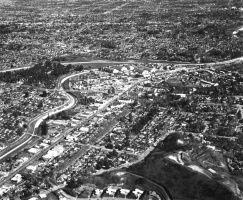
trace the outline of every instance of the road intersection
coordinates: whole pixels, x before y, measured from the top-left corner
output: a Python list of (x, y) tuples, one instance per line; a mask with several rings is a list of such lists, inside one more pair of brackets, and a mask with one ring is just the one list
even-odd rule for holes
[[(64, 104), (51, 110), (45, 112), (37, 116), (29, 122), (28, 127), (28, 131), (16, 141), (8, 147), (0, 152), (0, 162), (11, 156), (30, 145), (34, 145), (37, 140), (36, 136), (38, 131), (39, 126), (42, 122), (44, 120), (50, 116), (71, 108), (77, 103), (75, 98), (62, 88), (62, 84), (67, 80), (72, 77), (79, 76), (83, 74), (88, 73), (88, 71), (67, 75), (59, 78), (58, 83), (56, 89), (62, 93), (69, 100)], [(21, 171), (23, 170), (29, 165), (47, 153), (51, 149), (61, 141), (67, 135), (74, 129), (70, 128), (59, 136), (56, 141), (40, 152), (36, 154), (13, 171), (6, 177), (0, 181), (0, 185), (3, 185), (5, 183)], [(105, 109), (115, 101), (119, 99), (122, 95), (129, 91), (138, 84), (144, 81), (143, 79), (140, 79), (115, 96), (111, 99), (106, 102), (95, 112), (80, 124), (81, 127), (85, 124), (95, 116)], [(145, 157), (150, 153), (153, 148), (151, 146), (144, 154), (140, 156), (139, 161)], [(167, 132), (160, 140), (165, 138), (171, 132)], [(86, 145), (85, 147), (79, 150), (85, 151), (88, 149)], [(241, 58), (236, 61), (243, 60)], [(97, 138), (101, 138), (96, 136), (95, 141)], [(229, 61), (225, 62), (226, 65)], [(130, 166), (133, 163), (129, 163)]]
[[(76, 104), (76, 99), (71, 95), (67, 93), (66, 93), (63, 89), (62, 94), (68, 98), (68, 101), (64, 104), (51, 110), (45, 112), (37, 116), (31, 120), (28, 124), (28, 130), (16, 141), (6, 148), (1, 151), (0, 154), (0, 161), (2, 161), (24, 148), (30, 143), (34, 142), (37, 139), (33, 136), (37, 135), (39, 126), (42, 122), (44, 120), (50, 116), (71, 108), (72, 107)], [(63, 83), (62, 79), (66, 80), (70, 77), (72, 77), (75, 75), (69, 75), (64, 77), (64, 78), (59, 80), (58, 84), (58, 88), (61, 88), (62, 83)], [(88, 73), (86, 72), (82, 72), (75, 74), (77, 76)]]
[[(71, 108), (76, 104), (76, 99), (71, 95), (67, 93), (63, 89), (63, 95), (67, 96), (68, 100), (64, 105), (60, 106), (49, 111), (45, 112), (38, 116), (33, 119), (29, 124), (29, 134), (27, 133), (17, 141), (6, 150), (3, 150), (3, 152), (0, 152), (1, 157), (0, 158), (0, 162), (26, 147), (30, 144), (34, 144), (34, 141), (36, 141), (36, 135), (38, 131), (39, 126), (43, 120), (52, 115)], [(59, 136), (53, 143), (46, 148), (41, 151), (33, 156), (17, 168), (6, 177), (0, 181), (0, 185), (2, 185), (28, 166), (29, 165), (47, 153), (51, 149), (61, 141), (67, 135), (74, 129), (70, 128)], [(140, 79), (131, 85), (108, 101), (101, 105), (98, 110), (91, 115), (78, 126), (83, 126), (88, 123), (91, 119), (104, 110), (115, 101), (121, 97), (121, 96), (129, 91), (137, 85), (143, 82), (145, 79)], [(59, 79), (58, 81), (57, 88), (61, 88), (63, 83), (68, 79), (72, 77), (79, 76), (88, 73), (88, 71), (84, 72), (68, 75)], [(96, 136), (95, 139), (98, 139), (103, 136)], [(87, 148), (82, 149), (87, 151)]]

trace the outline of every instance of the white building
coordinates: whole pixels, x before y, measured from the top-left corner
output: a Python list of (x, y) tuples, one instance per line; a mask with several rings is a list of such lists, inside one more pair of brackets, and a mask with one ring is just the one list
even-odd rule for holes
[(124, 189), (120, 189), (120, 193), (123, 195), (125, 195), (125, 198), (127, 196), (130, 191), (131, 190)]
[(22, 181), (22, 176), (19, 174), (17, 174), (10, 180), (15, 181), (18, 183)]
[(114, 196), (117, 190), (118, 189), (116, 189), (109, 187), (108, 188), (106, 193), (112, 196)]
[(142, 195), (144, 191), (140, 190), (136, 188), (133, 192), (133, 193), (137, 198), (138, 199), (139, 199), (141, 195)]

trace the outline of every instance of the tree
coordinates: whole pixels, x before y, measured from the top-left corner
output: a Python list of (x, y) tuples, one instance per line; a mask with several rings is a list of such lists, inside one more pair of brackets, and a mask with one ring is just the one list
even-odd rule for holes
[(115, 157), (119, 156), (118, 155), (118, 153), (115, 148), (113, 148), (112, 155)]
[(39, 128), (40, 134), (43, 135), (47, 135), (48, 131), (48, 126), (46, 122), (46, 120), (44, 120), (41, 124)]
[(41, 100), (37, 106), (39, 108), (43, 107), (43, 102)]
[(105, 40), (101, 42), (101, 47), (112, 49), (115, 49), (116, 47), (116, 45), (111, 41), (105, 41)]
[(76, 66), (75, 70), (78, 71), (83, 71), (83, 65), (80, 65)]
[(133, 121), (133, 117), (131, 111), (129, 114), (129, 122), (131, 123)]
[(24, 98), (30, 97), (29, 96), (29, 95), (28, 91), (25, 91), (24, 94)]
[(16, 132), (18, 136), (21, 136), (23, 132), (23, 128), (18, 128)]
[(240, 119), (242, 118), (241, 110), (240, 109), (237, 113), (237, 118)]
[(43, 97), (46, 97), (47, 96), (47, 92), (44, 90), (42, 94), (39, 96)]
[(113, 145), (110, 143), (109, 143), (104, 147), (108, 149), (113, 149)]

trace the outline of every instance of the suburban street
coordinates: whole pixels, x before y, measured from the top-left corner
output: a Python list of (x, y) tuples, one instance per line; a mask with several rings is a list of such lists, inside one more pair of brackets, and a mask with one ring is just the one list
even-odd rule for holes
[[(37, 141), (36, 140), (35, 134), (36, 136), (38, 131), (39, 126), (43, 120), (47, 118), (47, 117), (65, 110), (69, 109), (75, 105), (76, 103), (76, 98), (75, 98), (71, 95), (67, 93), (63, 90), (60, 91), (68, 98), (68, 100), (65, 104), (51, 110), (45, 112), (40, 115), (37, 116), (31, 120), (28, 124), (28, 131), (22, 135), (19, 139), (6, 148), (1, 151), (0, 152), (0, 161), (2, 161), (12, 155), (29, 145), (34, 145), (33, 141)], [(83, 72), (73, 75), (66, 76), (62, 79), (59, 79), (57, 86), (58, 89), (60, 89), (64, 81), (71, 77), (78, 76), (86, 73), (88, 72)]]
[(87, 1), (71, 0), (25, 0), (0, 0), (0, 167), (0, 200), (112, 200), (135, 199), (139, 200), (206, 199), (243, 199), (243, 134), (243, 4), (243, 0), (194, 0), (155, 1), (141, 0), (127, 0), (123, 1), (105, 0), (91, 0)]
[[(30, 134), (26, 134), (29, 138), (22, 143), (21, 142), (25, 139), (24, 136), (12, 146), (7, 150), (4, 151), (1, 155), (0, 160), (3, 160), (7, 158), (15, 153), (19, 151), (29, 144), (35, 139), (34, 135), (35, 135), (41, 122), (49, 116), (71, 108), (72, 107), (76, 104), (76, 99), (71, 95), (70, 95), (63, 90), (63, 92), (67, 96), (69, 100), (64, 105), (66, 106), (61, 106), (50, 111), (46, 112), (41, 115), (36, 117), (31, 121), (30, 126), (30, 130), (33, 130), (31, 136)], [(29, 165), (34, 161), (38, 159), (46, 153), (61, 141), (72, 129), (67, 129), (69, 130), (65, 132), (60, 135), (58, 139), (47, 148), (43, 150), (39, 153), (35, 155), (28, 160), (16, 169), (6, 177), (2, 180), (0, 181), (0, 185), (2, 185), (7, 181), (9, 180)], [(133, 88), (138, 84), (144, 81), (143, 79), (137, 81), (123, 91), (121, 92), (105, 103), (94, 113), (81, 123), (80, 126), (84, 126), (87, 122), (103, 110), (105, 109), (124, 94), (129, 91)], [(78, 73), (66, 76), (58, 80), (57, 88), (60, 89), (65, 80), (66, 80), (72, 77), (79, 76), (89, 72), (80, 72), (82, 73)], [(98, 136), (94, 136), (92, 140), (93, 144), (97, 141), (102, 137), (104, 136), (103, 134)], [(84, 147), (80, 149), (79, 154), (82, 153), (88, 149), (85, 145)]]

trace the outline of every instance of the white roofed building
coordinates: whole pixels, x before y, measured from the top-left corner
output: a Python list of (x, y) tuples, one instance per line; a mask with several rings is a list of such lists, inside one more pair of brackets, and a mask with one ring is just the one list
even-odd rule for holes
[(140, 190), (136, 188), (133, 192), (133, 193), (137, 198), (138, 200), (139, 198), (143, 193), (145, 191)]

